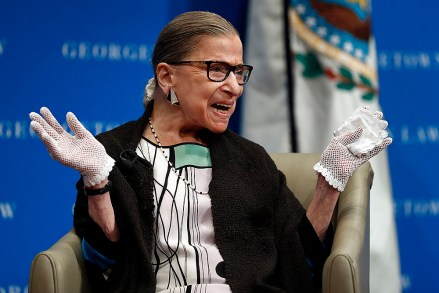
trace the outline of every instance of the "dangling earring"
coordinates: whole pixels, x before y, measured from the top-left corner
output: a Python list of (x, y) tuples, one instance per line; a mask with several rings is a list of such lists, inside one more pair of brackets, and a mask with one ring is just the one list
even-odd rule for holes
[(168, 101), (170, 101), (172, 106), (173, 105), (177, 106), (179, 105), (179, 101), (177, 97), (176, 96), (175, 92), (172, 87), (171, 87), (170, 91), (167, 97)]

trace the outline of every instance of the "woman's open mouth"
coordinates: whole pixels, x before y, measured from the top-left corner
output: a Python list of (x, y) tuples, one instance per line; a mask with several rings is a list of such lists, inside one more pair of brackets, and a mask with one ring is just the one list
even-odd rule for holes
[(231, 109), (232, 105), (222, 104), (213, 104), (212, 107), (218, 112), (224, 114), (228, 114), (229, 110)]

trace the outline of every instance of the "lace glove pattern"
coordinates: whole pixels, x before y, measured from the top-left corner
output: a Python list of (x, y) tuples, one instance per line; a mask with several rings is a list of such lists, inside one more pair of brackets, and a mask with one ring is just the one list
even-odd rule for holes
[(329, 144), (322, 154), (320, 161), (312, 168), (318, 173), (322, 174), (330, 185), (342, 192), (344, 189), (350, 177), (357, 168), (384, 149), (393, 141), (390, 137), (385, 138), (381, 143), (377, 145), (369, 152), (361, 156), (356, 156), (349, 150), (347, 146), (355, 142), (362, 135), (363, 129), (360, 127), (355, 130), (342, 135), (333, 137)]
[(46, 147), (51, 157), (66, 166), (70, 167), (79, 171), (83, 178), (85, 186), (93, 186), (101, 182), (108, 176), (114, 165), (115, 161), (107, 154), (103, 145), (81, 124), (73, 113), (68, 112), (66, 116), (67, 123), (74, 135), (69, 134), (59, 123), (47, 107), (40, 108), (41, 117), (38, 113), (32, 112), (28, 115), (32, 121), (30, 124), (32, 128), (38, 135)]
[(357, 140), (352, 143), (347, 145), (348, 149), (356, 156), (360, 157), (368, 153), (376, 146), (382, 143), (384, 139), (388, 136), (388, 132), (385, 130), (389, 123), (381, 118), (383, 118), (383, 113), (379, 111), (371, 112), (368, 107), (358, 107), (349, 118), (345, 120), (341, 126), (334, 132), (334, 136), (338, 136), (355, 130), (361, 127), (363, 129), (362, 135)]

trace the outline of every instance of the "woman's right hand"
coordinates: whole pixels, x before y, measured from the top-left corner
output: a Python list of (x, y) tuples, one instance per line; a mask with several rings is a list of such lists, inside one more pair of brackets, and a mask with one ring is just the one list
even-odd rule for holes
[(81, 124), (73, 113), (68, 112), (66, 116), (66, 120), (74, 135), (69, 134), (59, 123), (47, 107), (42, 107), (40, 110), (41, 115), (32, 111), (29, 115), (31, 120), (30, 125), (44, 143), (51, 157), (64, 165), (75, 169), (79, 171), (83, 177), (85, 187), (94, 186), (106, 179), (113, 167), (114, 161), (106, 152), (104, 146)]

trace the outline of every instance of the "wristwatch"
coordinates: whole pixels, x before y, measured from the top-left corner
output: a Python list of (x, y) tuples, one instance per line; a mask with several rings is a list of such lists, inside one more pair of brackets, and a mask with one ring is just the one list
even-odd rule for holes
[(98, 189), (92, 189), (88, 187), (84, 187), (84, 191), (87, 196), (92, 196), (101, 195), (106, 193), (111, 190), (112, 186), (112, 182), (111, 181), (107, 181), (109, 182), (102, 188)]

